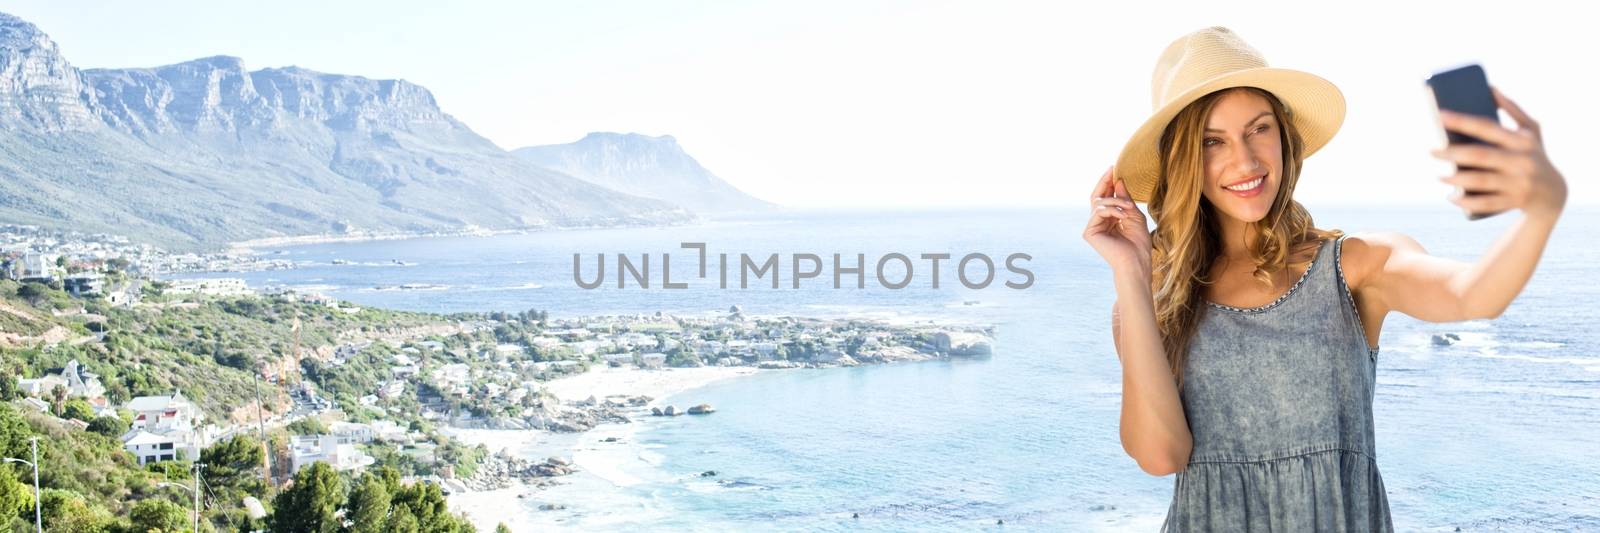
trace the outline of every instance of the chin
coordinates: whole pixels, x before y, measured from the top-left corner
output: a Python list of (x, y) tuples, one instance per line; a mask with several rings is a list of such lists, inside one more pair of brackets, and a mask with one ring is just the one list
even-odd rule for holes
[(1224, 191), (1213, 204), (1218, 207), (1229, 216), (1241, 221), (1248, 223), (1254, 222), (1265, 218), (1271, 209), (1277, 193), (1277, 186), (1269, 183), (1265, 190), (1259, 195), (1249, 198), (1241, 198)]

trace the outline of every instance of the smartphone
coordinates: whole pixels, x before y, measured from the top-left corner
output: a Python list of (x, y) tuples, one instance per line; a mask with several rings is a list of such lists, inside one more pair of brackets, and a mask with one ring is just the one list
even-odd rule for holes
[[(1426, 79), (1426, 86), (1431, 91), (1436, 108), (1484, 117), (1499, 123), (1498, 108), (1489, 87), (1484, 69), (1476, 63), (1437, 72)], [(1447, 142), (1452, 145), (1465, 144), (1490, 144), (1468, 134), (1446, 130)], [(1504, 211), (1485, 213), (1469, 213), (1468, 220), (1477, 220), (1499, 214)], [(1465, 196), (1475, 196), (1485, 193), (1464, 189)], [(1471, 170), (1475, 167), (1458, 165), (1458, 170)]]

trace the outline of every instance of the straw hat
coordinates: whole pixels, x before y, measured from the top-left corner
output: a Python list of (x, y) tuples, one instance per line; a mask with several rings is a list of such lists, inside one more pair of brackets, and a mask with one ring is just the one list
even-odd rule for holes
[(1306, 72), (1270, 67), (1260, 53), (1228, 28), (1214, 26), (1190, 33), (1172, 42), (1159, 57), (1152, 78), (1152, 113), (1126, 143), (1116, 162), (1116, 172), (1135, 201), (1148, 203), (1161, 172), (1158, 142), (1169, 122), (1188, 104), (1214, 91), (1239, 86), (1258, 87), (1271, 93), (1283, 102), (1289, 110), (1290, 117), (1301, 134), (1305, 145), (1304, 156), (1313, 154), (1330, 140), (1341, 126), (1345, 116), (1345, 101), (1341, 91), (1329, 81)]

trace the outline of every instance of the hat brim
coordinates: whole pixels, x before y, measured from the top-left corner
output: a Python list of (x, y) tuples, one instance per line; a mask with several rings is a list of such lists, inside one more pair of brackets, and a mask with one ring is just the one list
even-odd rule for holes
[(1116, 177), (1122, 179), (1131, 197), (1138, 202), (1149, 202), (1161, 171), (1158, 141), (1171, 120), (1187, 105), (1211, 92), (1234, 87), (1256, 87), (1270, 92), (1288, 107), (1304, 143), (1303, 157), (1308, 157), (1327, 144), (1342, 126), (1346, 111), (1345, 99), (1341, 91), (1328, 80), (1306, 72), (1289, 69), (1263, 67), (1232, 72), (1204, 82), (1180, 94), (1150, 116), (1135, 132), (1124, 146), (1116, 161)]

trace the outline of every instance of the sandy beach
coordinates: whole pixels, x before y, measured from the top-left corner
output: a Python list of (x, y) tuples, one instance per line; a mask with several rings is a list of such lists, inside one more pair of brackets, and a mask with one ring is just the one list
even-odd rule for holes
[[(515, 532), (530, 527), (567, 526), (596, 526), (585, 501), (615, 490), (642, 482), (637, 473), (648, 464), (632, 438), (639, 424), (602, 424), (584, 433), (558, 433), (540, 430), (450, 429), (446, 433), (470, 445), (483, 444), (493, 453), (504, 451), (521, 458), (538, 459), (555, 456), (571, 459), (579, 472), (558, 478), (559, 485), (543, 489), (530, 488), (519, 484), (504, 489), (453, 494), (448, 499), (452, 512), (465, 512), (480, 531), (492, 531), (498, 523), (507, 523)], [(597, 366), (587, 373), (548, 382), (547, 389), (566, 402), (580, 401), (592, 396), (599, 399), (618, 394), (651, 396), (654, 400), (642, 410), (662, 405), (661, 399), (721, 380), (757, 373), (762, 370), (748, 367), (708, 367), (647, 370), (631, 367)], [(566, 505), (566, 509), (539, 511), (539, 504)], [(618, 442), (602, 442), (614, 437)]]
[(554, 380), (546, 384), (546, 389), (566, 402), (581, 401), (592, 395), (598, 399), (617, 394), (646, 395), (658, 399), (724, 379), (759, 372), (755, 367), (715, 367), (665, 368), (654, 370), (644, 370), (629, 366), (621, 367), (597, 366), (586, 373)]

